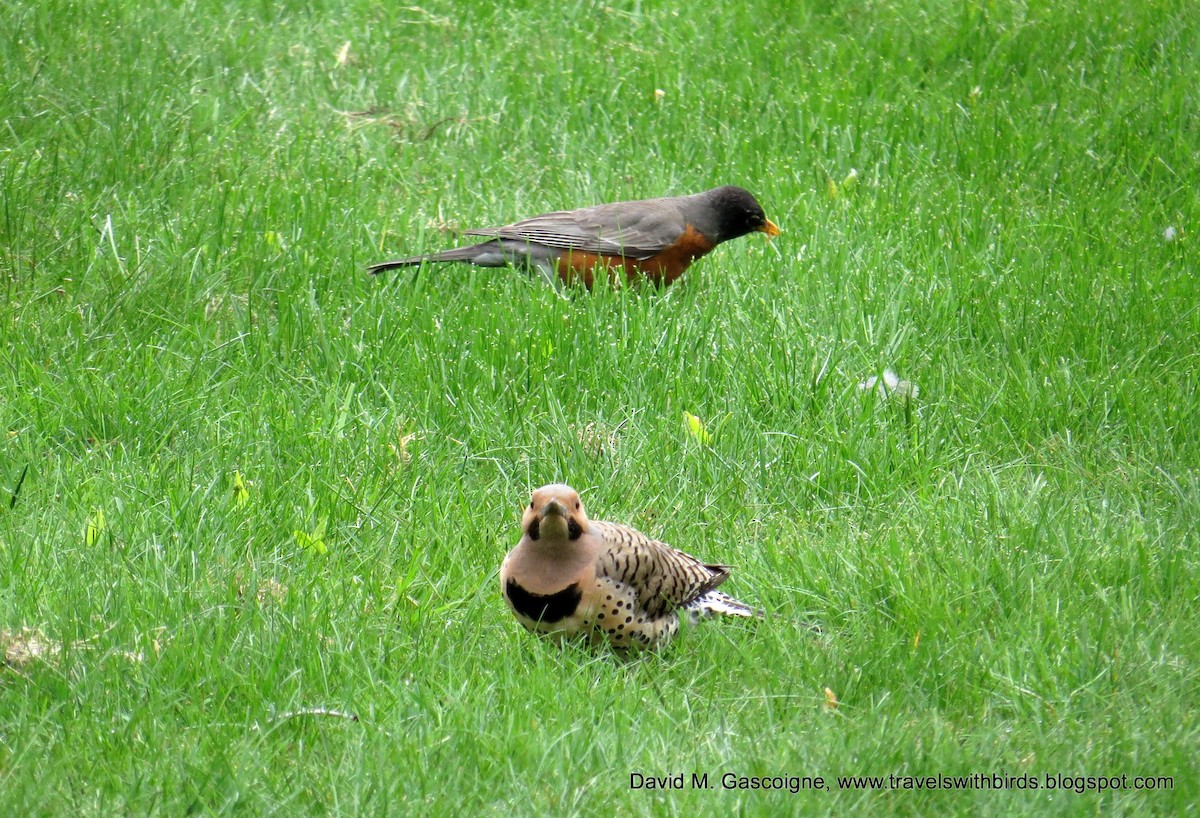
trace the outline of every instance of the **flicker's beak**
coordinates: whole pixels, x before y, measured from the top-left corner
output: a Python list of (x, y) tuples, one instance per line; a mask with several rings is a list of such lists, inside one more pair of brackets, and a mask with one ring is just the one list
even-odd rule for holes
[(558, 499), (551, 499), (543, 506), (540, 512), (540, 519), (545, 520), (549, 515), (554, 514), (559, 516), (565, 519), (568, 515), (568, 510)]
[(757, 231), (766, 234), (769, 239), (780, 235), (781, 231), (775, 224), (768, 219), (766, 219), (764, 224)]

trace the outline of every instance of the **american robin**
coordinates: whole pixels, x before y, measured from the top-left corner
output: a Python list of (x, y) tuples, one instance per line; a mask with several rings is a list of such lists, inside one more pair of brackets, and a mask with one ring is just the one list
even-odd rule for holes
[(640, 277), (665, 285), (674, 281), (695, 261), (723, 242), (757, 231), (773, 238), (780, 229), (768, 219), (755, 197), (740, 187), (726, 186), (692, 195), (621, 202), (541, 215), (503, 227), (467, 231), (467, 235), (490, 237), (486, 241), (469, 246), (382, 262), (368, 268), (373, 275), (394, 268), (418, 265), (427, 262), (465, 262), (485, 267), (516, 266), (537, 269), (552, 282), (581, 280), (591, 289), (595, 269), (602, 268), (609, 279), (633, 281)]
[(717, 589), (730, 575), (730, 567), (707, 563), (621, 524), (589, 520), (577, 493), (565, 484), (550, 484), (535, 491), (523, 517), (524, 536), (504, 560), (500, 570), (501, 591), (510, 610), (527, 630), (559, 640), (576, 636), (601, 645), (606, 642), (622, 653), (631, 648), (658, 648), (668, 643), (678, 630), (681, 614), (693, 620), (719, 615), (752, 618), (763, 614)]

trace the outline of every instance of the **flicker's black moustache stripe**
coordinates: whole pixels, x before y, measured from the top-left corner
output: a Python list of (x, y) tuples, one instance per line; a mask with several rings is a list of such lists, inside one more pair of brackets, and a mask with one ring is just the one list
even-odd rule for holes
[(515, 611), (527, 618), (549, 624), (560, 621), (575, 612), (581, 599), (582, 593), (578, 583), (573, 584), (560, 591), (546, 595), (534, 594), (524, 589), (514, 579), (508, 578), (505, 592)]
[[(573, 541), (578, 539), (582, 535), (583, 531), (581, 526), (573, 517), (568, 519), (567, 527), (569, 539)], [(540, 538), (540, 518), (535, 517), (529, 525), (526, 532), (531, 540), (535, 541)]]

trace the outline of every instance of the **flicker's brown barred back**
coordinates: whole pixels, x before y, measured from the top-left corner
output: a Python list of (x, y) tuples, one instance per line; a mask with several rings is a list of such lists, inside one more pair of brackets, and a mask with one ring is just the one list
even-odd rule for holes
[(706, 563), (624, 525), (589, 520), (577, 493), (567, 485), (551, 484), (536, 490), (523, 516), (523, 538), (504, 560), (500, 572), (501, 589), (506, 602), (520, 623), (533, 632), (558, 638), (581, 636), (595, 643), (607, 642), (620, 651), (635, 647), (662, 647), (678, 632), (680, 612), (694, 619), (715, 615), (754, 617), (761, 613), (715, 589), (731, 575), (728, 566)]

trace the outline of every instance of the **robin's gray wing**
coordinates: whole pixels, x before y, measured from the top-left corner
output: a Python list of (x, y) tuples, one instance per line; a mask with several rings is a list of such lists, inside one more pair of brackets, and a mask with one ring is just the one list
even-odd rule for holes
[(485, 236), (560, 249), (607, 255), (617, 255), (640, 260), (655, 256), (672, 246), (684, 233), (688, 225), (678, 197), (607, 204), (575, 210), (549, 213), (497, 228), (466, 231), (471, 235)]

